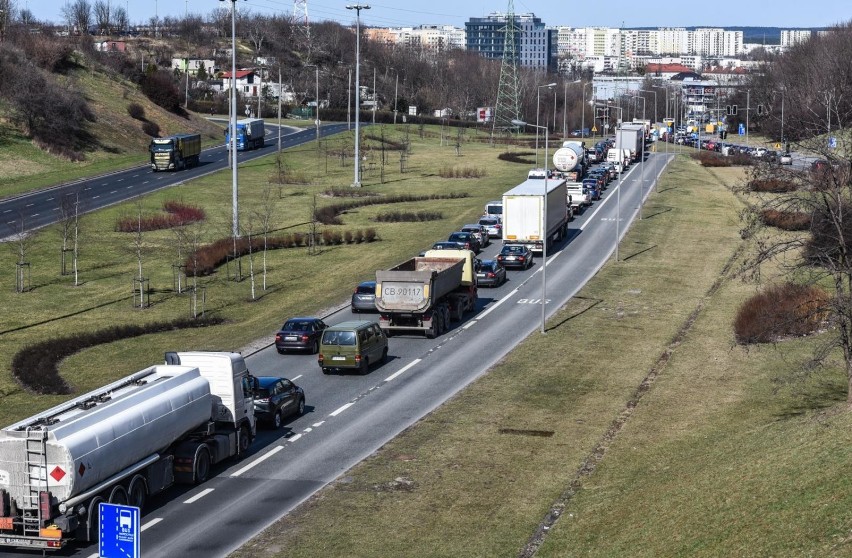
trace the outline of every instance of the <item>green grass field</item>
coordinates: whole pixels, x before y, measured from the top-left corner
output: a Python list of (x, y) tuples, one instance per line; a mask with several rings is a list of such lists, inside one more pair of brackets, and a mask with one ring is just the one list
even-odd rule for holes
[(792, 375), (818, 339), (802, 339), (771, 347), (746, 348), (735, 345), (731, 326), (738, 304), (758, 289), (733, 274), (747, 246), (740, 240), (738, 212), (743, 204), (728, 189), (742, 178), (741, 169), (702, 169), (693, 160), (681, 157), (668, 168), (646, 207), (644, 220), (635, 223), (622, 245), (623, 262), (609, 264), (548, 324), (548, 336), (533, 335), (486, 375), (238, 551), (233, 557), (266, 556), (519, 556), (552, 508), (562, 513), (541, 542), (537, 556), (848, 556), (850, 491), (847, 468), (850, 437), (842, 368), (785, 388), (779, 381)]

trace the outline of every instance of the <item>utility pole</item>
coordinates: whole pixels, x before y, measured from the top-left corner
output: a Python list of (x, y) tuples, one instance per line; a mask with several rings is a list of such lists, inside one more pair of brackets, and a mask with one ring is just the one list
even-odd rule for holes
[(352, 187), (361, 188), (360, 175), (360, 120), (359, 116), (360, 110), (360, 10), (370, 9), (370, 5), (355, 4), (346, 6), (347, 9), (356, 10), (356, 80), (355, 89), (356, 93), (355, 102), (355, 160), (354, 181)]

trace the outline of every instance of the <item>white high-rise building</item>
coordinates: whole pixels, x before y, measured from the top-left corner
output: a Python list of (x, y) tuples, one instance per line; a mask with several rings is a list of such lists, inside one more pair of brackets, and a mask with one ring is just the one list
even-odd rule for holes
[(791, 46), (810, 40), (812, 36), (812, 31), (809, 29), (786, 29), (781, 31), (781, 37), (780, 44), (782, 48)]

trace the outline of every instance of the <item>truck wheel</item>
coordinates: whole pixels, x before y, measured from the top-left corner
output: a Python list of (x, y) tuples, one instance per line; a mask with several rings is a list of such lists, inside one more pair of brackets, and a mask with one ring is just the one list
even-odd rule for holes
[(123, 486), (119, 485), (114, 487), (110, 493), (109, 500), (109, 504), (127, 505), (128, 501), (128, 495), (126, 490)]
[(147, 496), (147, 486), (144, 478), (140, 475), (134, 476), (129, 485), (128, 492), (128, 504), (143, 509)]
[(239, 455), (244, 455), (248, 450), (251, 442), (249, 428), (244, 425), (239, 428)]
[(205, 482), (209, 476), (210, 468), (211, 464), (209, 451), (206, 446), (201, 446), (198, 450), (195, 457), (193, 466), (194, 476), (194, 483), (199, 484)]
[(443, 328), (445, 332), (449, 331), (451, 326), (450, 325), (451, 319), (450, 310), (448, 305), (444, 305), (443, 310)]
[(100, 525), (99, 524), (99, 504), (105, 501), (101, 496), (96, 496), (89, 501), (88, 507), (86, 531), (86, 537), (88, 542), (93, 542), (97, 543), (99, 540)]

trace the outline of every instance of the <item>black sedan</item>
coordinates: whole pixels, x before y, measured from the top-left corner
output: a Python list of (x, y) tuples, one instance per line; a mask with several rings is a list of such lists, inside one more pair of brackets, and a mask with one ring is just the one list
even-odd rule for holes
[(282, 425), (284, 418), (291, 416), (301, 416), (305, 410), (305, 395), (303, 389), (288, 379), (269, 376), (254, 377), (254, 390), (253, 399), (255, 415), (259, 421), (277, 429)]
[(354, 290), (351, 300), (351, 308), (353, 313), (364, 312), (376, 312), (376, 281), (363, 281)]
[(528, 269), (533, 263), (533, 255), (531, 251), (526, 245), (520, 244), (505, 244), (496, 259), (506, 268), (512, 267), (516, 267), (524, 269)]
[(504, 267), (498, 262), (494, 260), (483, 260), (479, 266), (476, 273), (478, 286), (500, 287), (506, 280), (506, 272)]
[(283, 354), (289, 350), (301, 350), (310, 351), (311, 354), (316, 354), (319, 349), (319, 340), (323, 330), (328, 327), (321, 319), (313, 317), (296, 317), (287, 320), (282, 327), (280, 331), (276, 334), (275, 341), (276, 348), (279, 354)]

